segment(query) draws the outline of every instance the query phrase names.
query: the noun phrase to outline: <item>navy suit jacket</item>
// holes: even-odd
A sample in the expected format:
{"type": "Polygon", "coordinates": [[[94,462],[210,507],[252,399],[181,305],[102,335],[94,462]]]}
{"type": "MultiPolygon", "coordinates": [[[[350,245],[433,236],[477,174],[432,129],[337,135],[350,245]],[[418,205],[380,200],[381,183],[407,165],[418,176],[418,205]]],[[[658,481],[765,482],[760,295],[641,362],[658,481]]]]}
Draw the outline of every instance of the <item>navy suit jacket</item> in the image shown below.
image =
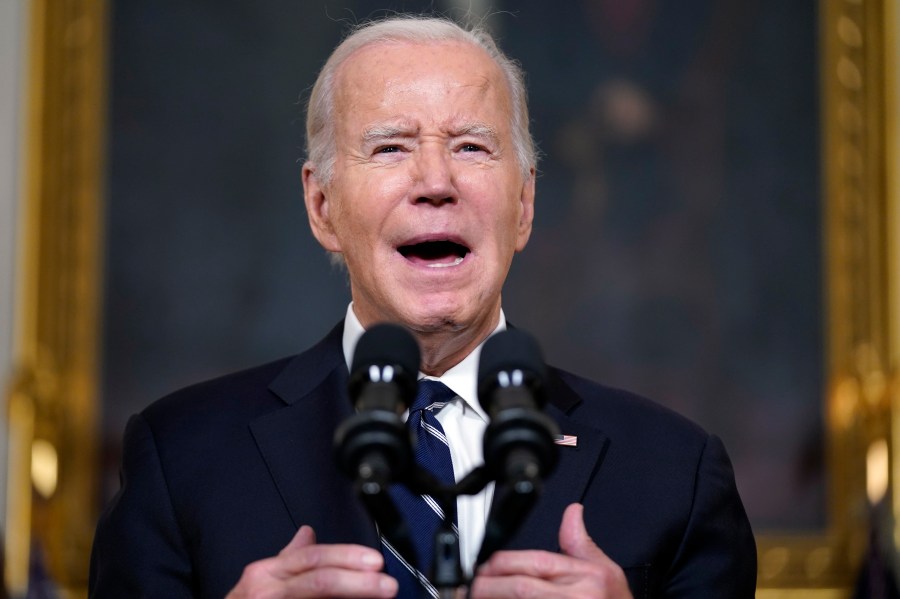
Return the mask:
{"type": "MultiPolygon", "coordinates": [[[[352,412],[346,389],[348,374],[342,351],[340,325],[316,346],[297,356],[187,388],[158,401],[130,420],[125,433],[120,489],[99,521],[91,559],[90,596],[98,598],[143,597],[223,597],[236,584],[246,564],[278,554],[303,523],[313,526],[321,543],[356,543],[380,548],[375,526],[354,493],[350,482],[338,473],[332,455],[333,431],[352,412]]],[[[732,469],[721,442],[684,418],[645,399],[598,385],[555,368],[549,371],[547,412],[558,424],[563,434],[577,436],[577,447],[559,447],[559,461],[538,502],[507,547],[559,551],[558,529],[565,506],[582,501],[587,529],[597,544],[624,569],[635,597],[752,598],[756,576],[756,545],[735,485],[732,469]]]]}

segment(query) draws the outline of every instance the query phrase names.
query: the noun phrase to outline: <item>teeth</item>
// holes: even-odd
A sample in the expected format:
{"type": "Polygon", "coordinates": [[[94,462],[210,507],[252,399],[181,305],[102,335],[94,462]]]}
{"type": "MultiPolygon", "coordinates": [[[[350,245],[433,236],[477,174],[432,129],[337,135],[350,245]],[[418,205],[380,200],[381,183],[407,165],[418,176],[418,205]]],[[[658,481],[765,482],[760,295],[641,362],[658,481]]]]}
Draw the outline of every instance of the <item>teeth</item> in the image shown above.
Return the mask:
{"type": "Polygon", "coordinates": [[[436,263],[428,264],[428,268],[443,268],[450,267],[458,265],[463,261],[464,257],[457,257],[453,262],[447,263],[436,263]]]}

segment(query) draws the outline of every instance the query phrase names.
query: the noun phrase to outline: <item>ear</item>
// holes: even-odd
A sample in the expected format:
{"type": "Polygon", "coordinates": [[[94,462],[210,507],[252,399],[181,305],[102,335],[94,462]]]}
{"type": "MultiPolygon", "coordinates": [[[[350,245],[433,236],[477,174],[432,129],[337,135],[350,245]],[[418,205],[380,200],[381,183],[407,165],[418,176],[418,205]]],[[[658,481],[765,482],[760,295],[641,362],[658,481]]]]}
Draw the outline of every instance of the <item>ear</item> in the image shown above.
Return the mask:
{"type": "Polygon", "coordinates": [[[330,205],[327,191],[318,181],[315,165],[308,161],[303,165],[302,177],[304,192],[304,200],[311,229],[313,234],[325,250],[332,252],[340,252],[341,248],[335,232],[330,213],[330,205]]]}
{"type": "Polygon", "coordinates": [[[531,167],[529,174],[523,184],[520,200],[520,217],[518,225],[516,251],[521,252],[525,247],[529,239],[531,234],[534,217],[535,185],[535,169],[531,167]]]}

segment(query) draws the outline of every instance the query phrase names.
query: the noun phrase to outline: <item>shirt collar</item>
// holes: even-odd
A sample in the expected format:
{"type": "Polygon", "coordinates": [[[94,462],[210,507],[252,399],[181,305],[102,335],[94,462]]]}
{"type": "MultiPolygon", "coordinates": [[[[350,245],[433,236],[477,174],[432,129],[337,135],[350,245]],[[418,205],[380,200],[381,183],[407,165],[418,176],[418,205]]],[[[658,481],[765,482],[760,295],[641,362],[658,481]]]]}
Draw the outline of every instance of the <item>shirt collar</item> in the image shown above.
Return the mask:
{"type": "MultiPolygon", "coordinates": [[[[487,421],[487,417],[477,398],[477,381],[478,363],[484,341],[460,362],[448,370],[440,377],[427,377],[431,379],[441,381],[462,399],[467,409],[473,409],[483,420],[487,421]]],[[[357,342],[365,330],[354,313],[352,301],[348,306],[345,318],[342,343],[344,355],[349,370],[352,362],[352,358],[357,342]]],[[[497,326],[491,334],[506,330],[506,322],[504,313],[501,309],[497,326]]],[[[419,371],[418,378],[427,378],[424,374],[419,371]]]]}

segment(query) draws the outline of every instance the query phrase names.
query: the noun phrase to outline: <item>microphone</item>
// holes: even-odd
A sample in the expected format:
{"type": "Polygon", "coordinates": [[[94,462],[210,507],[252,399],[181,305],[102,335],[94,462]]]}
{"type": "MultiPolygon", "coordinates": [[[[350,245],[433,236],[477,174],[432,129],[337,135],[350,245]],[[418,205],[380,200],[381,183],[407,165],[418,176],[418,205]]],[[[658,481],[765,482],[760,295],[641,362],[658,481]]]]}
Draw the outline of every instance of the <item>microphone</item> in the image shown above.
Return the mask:
{"type": "Polygon", "coordinates": [[[546,403],[544,383],[546,371],[541,352],[534,338],[521,330],[506,330],[493,336],[484,344],[479,362],[478,387],[479,401],[491,420],[484,437],[484,454],[486,464],[499,481],[514,482],[540,479],[551,472],[556,462],[556,450],[553,438],[557,431],[555,423],[540,411],[546,403]]]}
{"type": "Polygon", "coordinates": [[[336,457],[339,465],[346,474],[362,485],[361,492],[368,494],[378,493],[391,482],[407,477],[413,461],[409,438],[402,416],[415,396],[420,355],[418,344],[409,332],[396,324],[381,324],[373,326],[361,336],[354,351],[348,388],[348,392],[356,413],[340,425],[335,436],[336,457]]]}
{"type": "Polygon", "coordinates": [[[348,392],[356,412],[339,426],[335,434],[335,455],[339,466],[355,483],[356,490],[368,512],[378,524],[381,533],[408,561],[415,555],[408,528],[387,490],[389,483],[406,480],[414,470],[411,443],[402,415],[415,397],[420,354],[418,344],[409,332],[397,325],[379,324],[369,329],[360,337],[354,352],[348,386],[348,392]]]}
{"type": "Polygon", "coordinates": [[[556,467],[557,449],[553,440],[558,431],[555,422],[539,410],[546,404],[545,380],[546,370],[541,352],[534,338],[521,330],[507,330],[496,334],[486,341],[481,352],[478,377],[478,394],[480,403],[491,419],[483,439],[485,465],[492,477],[501,483],[487,522],[485,536],[476,563],[483,563],[510,538],[533,505],[541,488],[541,481],[556,467]]]}

